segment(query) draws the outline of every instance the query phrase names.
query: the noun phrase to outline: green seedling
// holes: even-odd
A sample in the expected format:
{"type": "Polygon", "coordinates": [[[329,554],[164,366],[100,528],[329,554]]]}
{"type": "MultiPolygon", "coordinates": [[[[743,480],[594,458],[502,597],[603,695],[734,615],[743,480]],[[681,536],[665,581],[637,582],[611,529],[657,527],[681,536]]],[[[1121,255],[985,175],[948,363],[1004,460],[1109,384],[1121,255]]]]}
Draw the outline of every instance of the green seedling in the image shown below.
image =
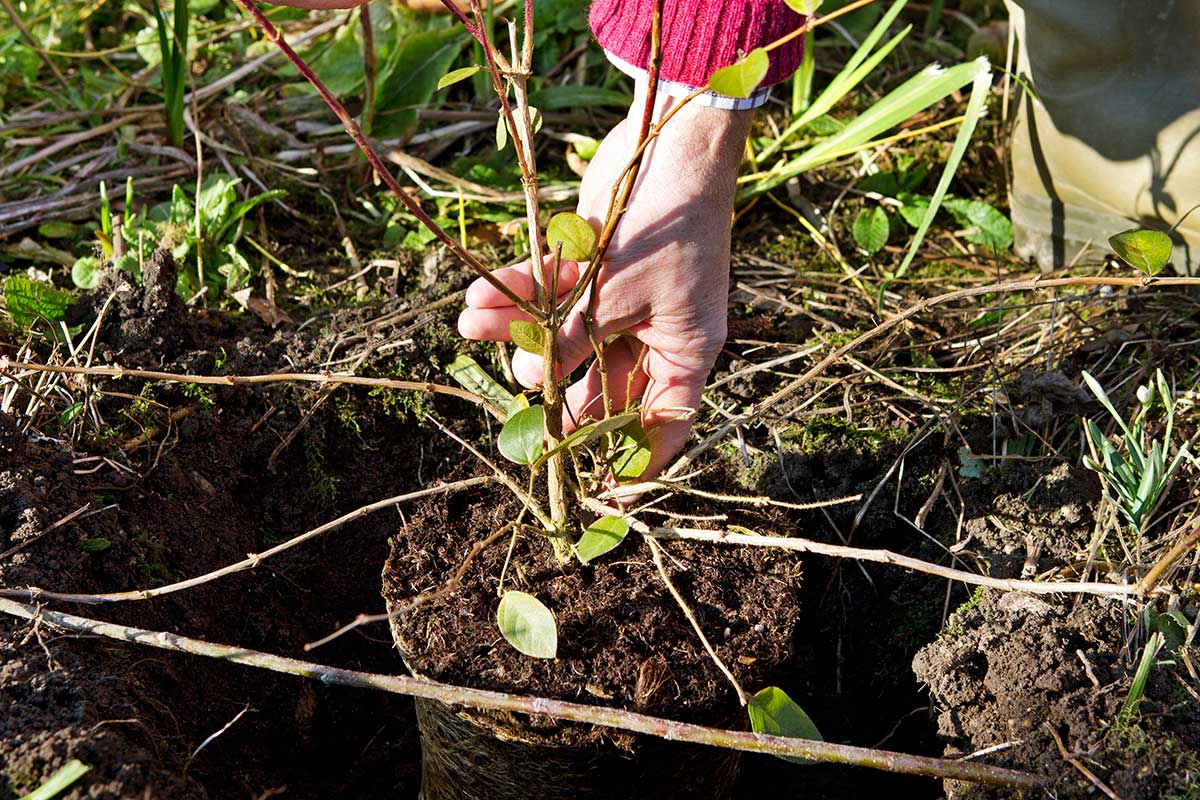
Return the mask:
{"type": "Polygon", "coordinates": [[[33,791],[22,796],[19,800],[52,800],[66,791],[92,768],[77,759],[73,759],[59,769],[44,783],[33,791]]]}
{"type": "Polygon", "coordinates": [[[1118,444],[1111,441],[1091,418],[1084,419],[1084,432],[1089,451],[1084,457],[1084,465],[1099,474],[1103,483],[1105,495],[1128,524],[1136,539],[1140,538],[1172,477],[1185,457],[1189,457],[1186,444],[1177,448],[1174,457],[1170,457],[1176,403],[1162,370],[1156,370],[1153,380],[1137,389],[1138,409],[1128,424],[1114,407],[1107,393],[1095,378],[1085,371],[1082,376],[1088,387],[1118,426],[1122,435],[1118,444]],[[1151,438],[1146,429],[1149,413],[1160,402],[1162,407],[1165,425],[1162,439],[1151,438]]]}
{"type": "Polygon", "coordinates": [[[118,230],[107,201],[107,192],[101,182],[101,230],[97,232],[106,258],[86,257],[77,260],[72,268],[72,279],[79,288],[90,289],[96,286],[103,268],[109,264],[140,277],[140,263],[157,247],[166,247],[181,266],[178,289],[185,296],[195,295],[203,287],[219,291],[233,292],[244,287],[252,274],[250,264],[238,246],[246,216],[260,205],[285,195],[284,190],[272,190],[240,200],[238,190],[241,180],[215,172],[205,178],[197,194],[176,184],[170,202],[157,205],[137,215],[132,214],[134,195],[132,180],[126,186],[126,218],[118,230]]]}

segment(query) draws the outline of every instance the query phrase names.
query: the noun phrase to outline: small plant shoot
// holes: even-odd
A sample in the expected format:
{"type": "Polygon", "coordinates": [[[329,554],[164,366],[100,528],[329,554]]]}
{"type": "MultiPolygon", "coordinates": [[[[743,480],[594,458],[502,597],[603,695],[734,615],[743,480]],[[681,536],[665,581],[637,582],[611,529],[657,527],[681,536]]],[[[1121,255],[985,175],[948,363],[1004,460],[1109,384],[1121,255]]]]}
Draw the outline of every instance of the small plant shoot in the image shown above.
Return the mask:
{"type": "Polygon", "coordinates": [[[497,614],[498,627],[506,641],[522,654],[535,658],[554,659],[557,653],[557,626],[552,612],[536,598],[524,592],[511,590],[506,592],[501,599],[497,614]]]}

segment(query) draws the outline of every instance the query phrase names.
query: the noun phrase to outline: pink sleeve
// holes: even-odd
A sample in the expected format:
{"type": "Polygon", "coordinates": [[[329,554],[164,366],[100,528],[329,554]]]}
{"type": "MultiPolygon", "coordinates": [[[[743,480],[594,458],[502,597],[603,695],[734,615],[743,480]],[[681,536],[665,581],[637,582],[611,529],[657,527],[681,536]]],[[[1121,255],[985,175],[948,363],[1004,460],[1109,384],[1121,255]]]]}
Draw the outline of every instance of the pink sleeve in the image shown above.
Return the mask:
{"type": "MultiPolygon", "coordinates": [[[[704,85],[715,70],[733,63],[750,50],[769,43],[796,29],[804,19],[781,0],[664,0],[662,79],[697,86],[704,85]]],[[[645,69],[649,58],[653,0],[592,0],[589,21],[597,40],[606,51],[637,67],[645,69]]],[[[798,68],[803,54],[803,37],[797,37],[790,42],[770,52],[770,68],[762,85],[768,86],[786,79],[798,68]]]]}

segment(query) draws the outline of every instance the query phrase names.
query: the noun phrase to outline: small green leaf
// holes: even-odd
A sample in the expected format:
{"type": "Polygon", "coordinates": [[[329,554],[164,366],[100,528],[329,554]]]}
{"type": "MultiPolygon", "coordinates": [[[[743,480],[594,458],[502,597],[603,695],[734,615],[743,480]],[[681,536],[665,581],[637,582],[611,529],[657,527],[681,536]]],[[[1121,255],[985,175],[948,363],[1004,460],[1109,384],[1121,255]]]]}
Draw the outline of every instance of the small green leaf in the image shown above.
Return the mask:
{"type": "Polygon", "coordinates": [[[471,77],[479,72],[484,68],[480,65],[473,65],[451,71],[438,80],[436,89],[439,91],[449,86],[471,77]]]}
{"type": "Polygon", "coordinates": [[[520,464],[530,465],[541,455],[544,448],[544,408],[539,405],[522,410],[511,416],[502,429],[497,442],[501,454],[511,461],[520,464]]]}
{"type": "Polygon", "coordinates": [[[731,97],[747,98],[755,90],[767,74],[770,64],[768,53],[764,48],[756,48],[739,61],[714,72],[709,81],[709,88],[716,93],[731,97]]]}
{"type": "Polygon", "coordinates": [[[96,537],[83,540],[80,545],[86,552],[94,554],[103,552],[107,550],[111,547],[110,541],[102,537],[96,537]]]}
{"type": "Polygon", "coordinates": [[[552,612],[533,596],[519,591],[507,591],[501,599],[497,615],[498,626],[505,639],[522,654],[537,658],[549,659],[555,658],[557,650],[557,626],[552,612]]]}
{"type": "Polygon", "coordinates": [[[507,143],[507,124],[502,112],[497,117],[497,123],[495,135],[496,141],[496,147],[498,151],[503,150],[507,143]]]}
{"type": "MultiPolygon", "coordinates": [[[[819,741],[823,741],[823,737],[809,716],[783,691],[776,687],[767,687],[751,697],[747,707],[752,729],[755,733],[819,741]]],[[[784,760],[800,764],[812,763],[804,759],[784,757],[784,760]]]]}
{"type": "Polygon", "coordinates": [[[821,5],[824,0],[785,0],[785,3],[794,11],[799,14],[811,17],[821,5]]]}
{"type": "Polygon", "coordinates": [[[900,192],[897,198],[904,204],[899,207],[898,212],[908,225],[915,229],[919,229],[928,211],[931,202],[929,197],[908,192],[900,192]]]}
{"type": "Polygon", "coordinates": [[[77,259],[72,266],[71,273],[72,280],[77,287],[86,290],[94,289],[98,285],[103,267],[103,262],[96,257],[88,256],[77,259]]]}
{"type": "Polygon", "coordinates": [[[576,153],[585,161],[590,161],[595,155],[598,149],[600,141],[591,137],[580,136],[573,141],[573,147],[576,153]]]}
{"type": "Polygon", "coordinates": [[[78,233],[78,226],[68,222],[58,221],[54,221],[41,224],[38,228],[38,232],[41,236],[54,239],[75,237],[78,233]]]}
{"type": "Polygon", "coordinates": [[[509,329],[512,340],[516,346],[525,351],[539,356],[543,355],[545,344],[545,329],[535,322],[524,320],[515,320],[510,322],[509,329]]]}
{"type": "Polygon", "coordinates": [[[859,212],[852,225],[852,233],[856,243],[869,254],[873,254],[882,250],[887,241],[890,232],[890,228],[887,214],[881,206],[876,206],[859,212]]]}
{"type": "Polygon", "coordinates": [[[647,435],[639,420],[635,420],[628,423],[619,430],[618,442],[610,462],[610,466],[613,476],[620,482],[628,482],[638,479],[648,466],[652,452],[647,435]]]}
{"type": "Polygon", "coordinates": [[[585,565],[613,549],[622,542],[629,530],[629,524],[625,518],[617,516],[602,516],[587,527],[579,541],[575,546],[576,555],[581,563],[585,565]]]}
{"type": "Polygon", "coordinates": [[[547,227],[546,238],[551,252],[555,251],[559,242],[562,242],[562,258],[573,261],[586,261],[590,259],[595,248],[597,236],[591,225],[579,215],[571,212],[562,212],[551,218],[547,227]]]}
{"type": "Polygon", "coordinates": [[[967,446],[962,446],[958,451],[960,462],[959,472],[961,477],[965,479],[980,479],[986,476],[988,472],[988,467],[984,459],[974,456],[967,446]]]}
{"type": "Polygon", "coordinates": [[[1162,231],[1146,229],[1132,229],[1117,234],[1109,238],[1109,243],[1117,255],[1128,264],[1146,275],[1151,276],[1158,274],[1171,258],[1173,247],[1170,237],[1162,231]]]}
{"type": "Polygon", "coordinates": [[[83,401],[78,401],[65,408],[60,414],[60,425],[64,427],[70,424],[80,413],[84,407],[83,401]]]}
{"type": "Polygon", "coordinates": [[[965,228],[973,228],[978,230],[964,236],[967,241],[999,251],[1005,250],[1013,244],[1013,227],[1009,218],[989,204],[982,201],[957,198],[946,198],[942,206],[952,215],[957,223],[965,228]]]}

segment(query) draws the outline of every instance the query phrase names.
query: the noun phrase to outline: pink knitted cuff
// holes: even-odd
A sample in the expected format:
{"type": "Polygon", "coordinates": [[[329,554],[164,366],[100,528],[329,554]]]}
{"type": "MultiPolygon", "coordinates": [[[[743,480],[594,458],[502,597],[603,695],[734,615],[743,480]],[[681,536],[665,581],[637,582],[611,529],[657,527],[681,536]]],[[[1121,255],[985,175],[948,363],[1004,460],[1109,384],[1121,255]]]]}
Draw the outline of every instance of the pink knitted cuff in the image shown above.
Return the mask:
{"type": "MultiPolygon", "coordinates": [[[[774,41],[799,27],[804,19],[781,0],[664,0],[663,23],[663,57],[660,78],[699,87],[705,85],[714,71],[734,63],[746,52],[774,41]]],[[[604,49],[636,67],[645,69],[649,59],[653,0],[593,0],[588,19],[597,40],[604,49]]],[[[761,86],[769,86],[787,78],[798,68],[803,54],[803,36],[770,52],[770,68],[761,86]]]]}

